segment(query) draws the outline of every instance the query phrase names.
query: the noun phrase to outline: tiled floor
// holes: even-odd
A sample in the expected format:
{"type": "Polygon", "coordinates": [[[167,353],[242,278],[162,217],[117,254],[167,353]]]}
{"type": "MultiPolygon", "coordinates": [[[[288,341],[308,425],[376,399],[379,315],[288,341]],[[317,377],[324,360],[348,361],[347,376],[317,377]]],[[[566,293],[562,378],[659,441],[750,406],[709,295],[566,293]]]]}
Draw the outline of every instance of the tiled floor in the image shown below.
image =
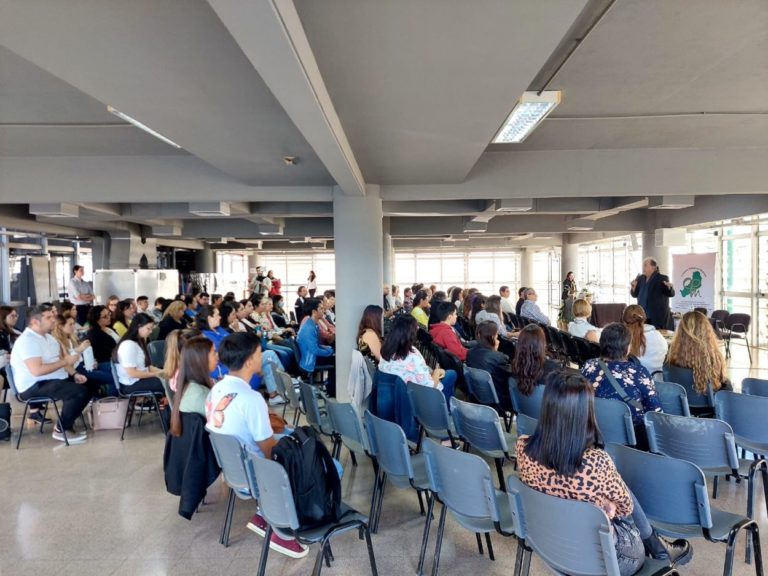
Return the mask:
{"type": "MultiPolygon", "coordinates": [[[[209,492],[208,502],[190,522],[177,515],[178,499],[165,492],[162,468],[163,438],[155,418],[128,431],[124,442],[119,441],[119,431],[98,432],[83,444],[66,447],[52,440],[49,434],[26,433],[19,452],[9,444],[0,444],[0,575],[47,576],[165,575],[251,574],[257,570],[262,540],[244,527],[254,510],[251,502],[237,502],[229,549],[217,543],[224,517],[225,491],[218,481],[209,492]]],[[[387,491],[379,533],[372,536],[380,575],[415,574],[423,523],[414,491],[387,491]]],[[[515,547],[513,541],[494,534],[495,562],[478,555],[474,536],[461,530],[449,519],[441,560],[441,575],[489,574],[507,575],[513,572],[515,547]]],[[[343,536],[334,544],[335,564],[323,573],[355,576],[369,573],[365,545],[352,534],[343,536]]],[[[344,468],[343,499],[366,512],[368,508],[372,475],[369,462],[353,469],[345,451],[342,456],[344,468]]],[[[724,546],[696,540],[694,561],[682,571],[688,575],[721,575],[724,546]]],[[[735,351],[732,374],[736,384],[747,375],[768,378],[768,353],[760,353],[751,369],[742,346],[735,351]]],[[[300,562],[271,552],[267,571],[271,575],[310,574],[315,550],[300,562]]],[[[746,510],[745,484],[723,483],[716,505],[735,512],[746,510]]],[[[768,525],[763,498],[759,494],[755,504],[764,536],[763,553],[768,555],[768,525]]],[[[739,539],[734,575],[754,574],[754,568],[743,563],[743,538],[739,539]]],[[[532,574],[549,573],[534,559],[532,574]]],[[[14,405],[14,430],[18,429],[20,411],[14,405]]]]}

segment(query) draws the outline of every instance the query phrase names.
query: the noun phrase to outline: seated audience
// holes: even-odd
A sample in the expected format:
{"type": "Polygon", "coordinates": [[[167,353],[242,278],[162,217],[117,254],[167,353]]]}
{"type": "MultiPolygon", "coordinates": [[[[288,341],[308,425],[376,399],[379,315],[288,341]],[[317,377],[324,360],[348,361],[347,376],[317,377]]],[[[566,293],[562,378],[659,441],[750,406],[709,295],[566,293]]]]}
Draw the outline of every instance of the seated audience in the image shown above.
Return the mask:
{"type": "Polygon", "coordinates": [[[217,308],[221,308],[220,307],[223,302],[223,295],[219,294],[212,294],[210,298],[210,306],[217,308]]]}
{"type": "Polygon", "coordinates": [[[493,321],[497,326],[498,334],[501,336],[507,336],[507,330],[503,320],[503,314],[501,310],[501,302],[502,300],[500,296],[493,295],[485,299],[484,308],[478,311],[474,318],[475,325],[485,321],[493,321]]]}
{"type": "Polygon", "coordinates": [[[255,320],[260,329],[260,333],[263,337],[262,345],[266,344],[265,348],[276,353],[284,367],[288,368],[294,364],[294,351],[286,340],[294,335],[291,328],[280,328],[274,322],[272,315],[272,299],[267,296],[262,296],[257,307],[252,315],[252,319],[255,320]]]}
{"type": "Polygon", "coordinates": [[[324,317],[329,324],[335,327],[336,318],[335,311],[335,305],[336,301],[335,290],[325,290],[323,296],[323,305],[325,313],[324,317]]]}
{"type": "Polygon", "coordinates": [[[501,408],[505,411],[513,411],[509,388],[509,379],[512,374],[512,368],[509,358],[503,353],[498,351],[499,343],[498,331],[495,323],[490,321],[480,322],[476,329],[476,337],[477,345],[467,351],[466,362],[468,367],[484,370],[491,375],[501,408]]]}
{"type": "Polygon", "coordinates": [[[415,294],[413,302],[413,307],[411,311],[411,316],[418,322],[419,326],[428,331],[429,323],[428,311],[429,303],[427,292],[422,289],[415,294]]]}
{"type": "Polygon", "coordinates": [[[141,295],[136,298],[136,313],[143,313],[150,314],[149,301],[148,296],[144,295],[141,295]]]}
{"type": "Polygon", "coordinates": [[[411,287],[405,287],[403,294],[403,309],[405,313],[409,314],[412,312],[414,304],[414,295],[413,291],[411,287]]]}
{"type": "Polygon", "coordinates": [[[669,352],[668,364],[689,369],[693,372],[694,389],[701,394],[706,394],[707,384],[711,383],[714,392],[724,389],[732,391],[733,387],[725,372],[726,362],[713,328],[704,314],[692,311],[684,314],[675,332],[669,352]]]}
{"type": "MultiPolygon", "coordinates": [[[[207,427],[211,432],[235,436],[247,450],[261,457],[271,459],[272,450],[277,443],[272,430],[268,408],[261,394],[251,389],[249,383],[255,375],[262,370],[261,345],[260,338],[251,333],[235,333],[223,340],[219,348],[219,361],[228,369],[228,374],[212,387],[205,406],[207,417],[207,427]]],[[[308,555],[308,548],[293,540],[284,540],[273,531],[270,543],[271,549],[295,558],[300,558],[308,555]]],[[[257,513],[248,524],[249,528],[264,538],[267,528],[267,522],[257,513]]]]}
{"type": "Polygon", "coordinates": [[[317,370],[329,370],[329,385],[333,386],[335,392],[335,361],[333,348],[322,344],[318,325],[321,321],[323,313],[320,299],[309,298],[305,303],[305,313],[306,319],[302,324],[296,337],[296,341],[300,350],[300,368],[310,376],[317,370]]]}
{"type": "Polygon", "coordinates": [[[520,316],[527,319],[543,324],[549,325],[550,323],[549,317],[543,313],[537,303],[537,299],[538,297],[536,291],[532,288],[527,288],[525,292],[525,301],[521,307],[520,316]]]}
{"type": "Polygon", "coordinates": [[[456,306],[458,314],[461,312],[461,307],[463,303],[464,294],[464,290],[459,287],[455,287],[450,290],[448,297],[448,301],[452,303],[456,306]]]}
{"type": "Polygon", "coordinates": [[[370,356],[377,364],[381,357],[382,336],[383,324],[383,308],[376,305],[368,305],[364,311],[358,329],[358,348],[363,356],[370,356]]]}
{"type": "Polygon", "coordinates": [[[417,336],[418,324],[412,316],[405,315],[395,318],[382,347],[379,368],[382,372],[395,375],[401,378],[405,383],[414,382],[421,385],[435,387],[441,390],[448,401],[453,394],[457,375],[453,370],[444,370],[438,366],[433,371],[429,368],[420,352],[415,347],[417,336]]]}
{"type": "Polygon", "coordinates": [[[291,320],[290,316],[284,307],[285,301],[282,295],[277,294],[272,296],[273,307],[272,316],[274,323],[280,328],[292,328],[294,331],[298,329],[298,324],[291,320]]]}
{"type": "MultiPolygon", "coordinates": [[[[21,333],[15,327],[18,320],[18,313],[14,307],[2,305],[0,308],[0,374],[3,378],[3,384],[0,392],[10,388],[6,375],[6,368],[10,362],[10,356],[13,345],[16,340],[21,333]]],[[[38,422],[43,421],[43,415],[35,408],[30,418],[38,422]]]]}
{"type": "Polygon", "coordinates": [[[393,284],[391,287],[391,294],[390,294],[394,309],[396,310],[403,307],[403,301],[400,295],[400,290],[399,286],[393,284]]]}
{"type": "Polygon", "coordinates": [[[98,372],[98,364],[95,360],[90,342],[86,339],[81,342],[77,340],[75,328],[75,318],[71,315],[57,317],[52,335],[60,347],[60,356],[76,355],[78,359],[74,366],[64,367],[70,377],[80,374],[87,379],[81,384],[87,387],[92,397],[103,397],[109,395],[114,388],[113,379],[111,369],[102,372],[98,372]],[[87,362],[91,365],[86,365],[86,357],[87,362]]]}
{"type": "Polygon", "coordinates": [[[118,302],[116,313],[114,317],[113,330],[121,337],[128,331],[131,321],[137,310],[135,303],[132,299],[126,299],[118,302]]]}
{"type": "Polygon", "coordinates": [[[550,372],[563,370],[561,366],[555,361],[546,357],[546,338],[542,328],[534,324],[528,324],[519,333],[513,361],[513,374],[517,381],[518,388],[523,395],[530,396],[533,392],[535,386],[543,384],[546,377],[550,372]]]}
{"type": "Polygon", "coordinates": [[[150,316],[145,314],[137,314],[132,321],[127,333],[121,338],[114,355],[119,383],[125,393],[132,392],[153,392],[161,395],[165,394],[163,384],[160,378],[164,372],[160,369],[151,365],[149,354],[147,350],[147,341],[154,327],[154,322],[150,316]]]}
{"type": "Polygon", "coordinates": [[[428,320],[428,326],[432,327],[431,326],[440,322],[438,318],[437,309],[440,303],[444,302],[447,298],[447,294],[442,291],[436,291],[432,296],[429,307],[428,320]]]}
{"type": "Polygon", "coordinates": [[[117,295],[112,295],[107,298],[106,307],[110,312],[112,320],[110,326],[110,328],[116,319],[117,310],[120,299],[117,295]]]}
{"type": "Polygon", "coordinates": [[[166,301],[163,297],[158,297],[155,301],[152,309],[148,313],[155,321],[158,325],[162,319],[165,305],[166,301]]]}
{"type": "Polygon", "coordinates": [[[661,371],[667,354],[668,346],[667,341],[653,325],[646,323],[647,319],[646,314],[641,306],[634,304],[625,308],[621,319],[630,333],[630,355],[636,357],[643,366],[652,374],[657,371],[661,371]]]}
{"type": "Polygon", "coordinates": [[[568,332],[575,337],[583,338],[592,342],[599,343],[600,329],[591,324],[588,320],[592,313],[592,308],[590,303],[584,298],[578,298],[573,303],[572,310],[574,318],[568,325],[568,332]]]}
{"type": "Polygon", "coordinates": [[[297,298],[294,307],[296,322],[300,325],[305,315],[305,302],[308,297],[308,290],[306,286],[299,286],[297,293],[298,297],[297,298]]]}
{"type": "Polygon", "coordinates": [[[37,396],[47,396],[63,401],[60,420],[54,426],[52,437],[60,442],[65,440],[63,432],[67,431],[67,438],[70,443],[83,442],[86,438],[86,431],[74,432],[74,424],[91,399],[91,395],[87,387],[81,385],[86,382],[86,378],[79,374],[69,375],[67,369],[73,367],[79,359],[77,355],[61,356],[59,345],[50,333],[54,327],[55,319],[51,306],[40,305],[29,309],[26,316],[27,326],[23,333],[15,340],[11,353],[10,366],[13,371],[17,391],[22,399],[27,399],[37,396]]]}
{"type": "MultiPolygon", "coordinates": [[[[686,540],[669,541],[659,536],[651,526],[643,510],[620,476],[611,458],[602,448],[603,443],[596,421],[593,394],[590,384],[580,376],[553,372],[547,379],[537,428],[531,436],[521,436],[516,443],[516,456],[520,480],[528,486],[543,493],[567,499],[591,503],[603,509],[610,519],[622,518],[636,525],[648,556],[682,565],[692,559],[692,549],[686,540]]],[[[638,566],[626,567],[622,564],[622,576],[629,576],[637,571],[638,566]]]]}
{"type": "Polygon", "coordinates": [[[171,331],[176,330],[182,330],[187,327],[184,319],[186,311],[186,306],[184,302],[176,300],[168,305],[159,326],[159,330],[157,336],[157,340],[164,340],[171,331]]]}
{"type": "Polygon", "coordinates": [[[113,352],[117,344],[115,337],[116,333],[109,327],[111,320],[111,315],[105,306],[96,305],[89,309],[87,320],[89,327],[87,337],[93,349],[94,357],[98,366],[98,370],[111,372],[110,364],[113,356],[113,352]]]}
{"type": "Polygon", "coordinates": [[[201,336],[196,336],[186,341],[182,348],[176,383],[176,387],[170,422],[170,434],[178,438],[183,434],[181,412],[196,413],[206,417],[205,404],[213,382],[209,374],[216,369],[218,362],[218,355],[211,341],[201,336]]]}
{"type": "Polygon", "coordinates": [[[611,323],[603,329],[600,338],[600,358],[588,360],[583,366],[581,371],[585,378],[593,384],[597,397],[621,400],[630,407],[639,449],[647,450],[648,442],[643,420],[643,415],[647,412],[662,412],[661,405],[651,376],[645,367],[628,360],[630,341],[630,333],[622,323],[611,323]]]}
{"type": "Polygon", "coordinates": [[[437,323],[430,325],[430,334],[435,344],[451,353],[462,361],[465,361],[467,357],[467,349],[462,345],[459,337],[453,327],[457,320],[458,315],[455,305],[449,302],[440,302],[435,306],[437,323]]]}
{"type": "MultiPolygon", "coordinates": [[[[166,338],[165,353],[163,367],[163,372],[167,375],[168,387],[174,394],[177,390],[177,383],[178,373],[181,362],[181,352],[186,341],[194,337],[201,336],[201,332],[194,328],[193,329],[177,330],[172,331],[166,338]]],[[[216,366],[211,372],[215,373],[216,366]]]]}
{"type": "Polygon", "coordinates": [[[515,314],[515,309],[509,299],[511,292],[508,286],[500,286],[499,295],[501,299],[501,309],[503,314],[515,314]]]}
{"type": "Polygon", "coordinates": [[[229,335],[230,331],[226,329],[221,325],[222,319],[220,310],[210,305],[209,307],[201,308],[197,315],[195,326],[202,334],[205,337],[212,341],[217,349],[222,340],[229,335]]]}
{"type": "Polygon", "coordinates": [[[526,300],[525,293],[528,289],[527,287],[521,287],[518,292],[518,296],[519,296],[518,300],[515,305],[515,312],[517,316],[520,316],[522,307],[526,300]]]}

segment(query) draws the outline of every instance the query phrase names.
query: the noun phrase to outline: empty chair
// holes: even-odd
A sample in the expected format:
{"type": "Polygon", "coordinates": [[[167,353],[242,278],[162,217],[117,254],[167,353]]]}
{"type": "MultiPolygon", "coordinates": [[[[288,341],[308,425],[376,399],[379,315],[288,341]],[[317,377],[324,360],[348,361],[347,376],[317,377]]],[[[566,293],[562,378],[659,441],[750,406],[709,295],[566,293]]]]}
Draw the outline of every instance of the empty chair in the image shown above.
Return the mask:
{"type": "Polygon", "coordinates": [[[531,394],[526,396],[519,390],[517,380],[512,377],[509,380],[510,395],[514,410],[518,414],[524,414],[534,419],[538,419],[541,407],[542,400],[545,387],[544,385],[535,385],[531,394]]]}
{"type": "MultiPolygon", "coordinates": [[[[292,422],[294,428],[299,424],[301,416],[304,412],[299,392],[294,385],[290,375],[281,371],[276,371],[276,382],[279,393],[281,386],[289,405],[294,410],[294,414],[292,422]]],[[[283,405],[283,416],[285,415],[286,405],[283,405]]]]}
{"type": "Polygon", "coordinates": [[[688,403],[686,390],[681,385],[670,382],[658,381],[654,381],[655,389],[664,413],[682,416],[691,416],[688,403]]]}
{"type": "MultiPolygon", "coordinates": [[[[519,574],[529,575],[530,555],[535,552],[556,574],[620,576],[620,572],[613,539],[611,523],[604,511],[591,503],[565,499],[545,494],[527,486],[514,476],[510,476],[508,494],[511,512],[514,519],[513,529],[519,540],[518,557],[519,574]]],[[[663,561],[646,558],[644,565],[635,576],[678,574],[676,570],[663,561]]]]}
{"type": "Polygon", "coordinates": [[[368,448],[368,441],[363,426],[361,418],[352,404],[348,403],[340,403],[330,398],[326,403],[326,407],[330,424],[334,433],[349,450],[353,465],[357,466],[356,454],[363,454],[370,456],[368,448]]]}
{"type": "MultiPolygon", "coordinates": [[[[483,459],[475,455],[463,453],[440,445],[428,438],[423,448],[429,470],[430,486],[433,496],[443,504],[439,521],[432,572],[433,576],[438,574],[443,534],[445,529],[446,513],[450,512],[455,521],[464,528],[476,534],[479,551],[483,552],[480,534],[485,534],[490,559],[494,560],[493,549],[490,537],[491,531],[496,531],[506,536],[513,536],[513,523],[506,494],[494,487],[488,465],[483,459]]],[[[427,523],[431,515],[427,513],[427,523]]]]}
{"type": "Polygon", "coordinates": [[[743,339],[747,349],[750,361],[752,363],[751,353],[749,339],[749,329],[751,322],[751,315],[742,313],[731,313],[725,322],[725,330],[724,335],[726,343],[726,355],[730,357],[730,345],[732,339],[743,339]]]}
{"type": "Polygon", "coordinates": [[[631,412],[627,404],[620,400],[601,398],[594,398],[595,415],[600,430],[606,443],[614,443],[632,446],[637,445],[637,440],[632,420],[631,412]]]}
{"type": "Polygon", "coordinates": [[[415,419],[419,425],[419,438],[417,446],[417,451],[424,435],[440,440],[448,438],[454,448],[457,444],[452,423],[443,392],[434,387],[421,385],[410,381],[406,386],[415,419]]]}
{"type": "Polygon", "coordinates": [[[711,505],[708,496],[705,476],[701,469],[691,462],[644,452],[620,445],[611,444],[607,447],[622,478],[641,506],[652,525],[661,535],[671,538],[685,538],[702,537],[711,542],[725,542],[727,546],[723,575],[729,576],[733,573],[734,547],[739,530],[747,530],[750,534],[755,552],[755,568],[757,576],[762,576],[763,571],[758,524],[744,516],[724,511],[711,505]]]}
{"type": "Polygon", "coordinates": [[[731,314],[726,310],[714,310],[711,315],[710,318],[715,321],[719,330],[722,331],[725,329],[727,320],[731,314]]]}
{"type": "Polygon", "coordinates": [[[748,395],[768,397],[768,380],[756,378],[743,378],[741,388],[742,393],[748,395]]]}
{"type": "Polygon", "coordinates": [[[456,432],[465,443],[465,452],[472,448],[486,456],[493,458],[495,462],[501,490],[505,490],[505,485],[502,467],[505,460],[511,460],[510,446],[513,450],[517,438],[503,431],[497,412],[490,407],[461,401],[454,397],[451,401],[451,412],[456,432]]]}
{"type": "Polygon", "coordinates": [[[158,368],[163,368],[165,359],[166,341],[164,340],[156,340],[148,342],[147,347],[150,357],[151,364],[158,368]]]}
{"type": "Polygon", "coordinates": [[[281,370],[274,370],[276,390],[278,394],[284,401],[282,417],[285,418],[286,410],[290,402],[287,391],[288,388],[293,388],[293,383],[289,374],[281,370]]]}
{"type": "Polygon", "coordinates": [[[332,441],[332,456],[337,459],[341,443],[337,435],[335,435],[327,414],[325,411],[320,409],[318,397],[321,394],[318,388],[303,381],[300,385],[300,396],[305,412],[305,416],[309,424],[318,434],[328,436],[332,441]]]}
{"type": "Polygon", "coordinates": [[[518,437],[525,435],[531,436],[535,431],[538,424],[538,420],[524,414],[517,414],[516,419],[516,428],[518,437]]]}
{"type": "Polygon", "coordinates": [[[207,428],[215,456],[223,475],[225,481],[229,488],[227,505],[224,523],[219,542],[228,548],[229,538],[236,496],[242,500],[255,500],[259,492],[251,492],[246,473],[242,461],[245,450],[238,439],[234,436],[218,433],[207,428]]]}
{"type": "Polygon", "coordinates": [[[691,413],[698,415],[711,415],[714,411],[714,393],[711,384],[708,384],[708,388],[705,394],[701,394],[696,391],[694,387],[693,374],[691,369],[665,364],[663,368],[663,377],[665,382],[672,382],[680,385],[685,389],[691,413]]]}
{"type": "Polygon", "coordinates": [[[506,431],[509,432],[511,426],[512,414],[502,410],[498,396],[491,374],[485,370],[464,366],[464,374],[469,393],[471,399],[480,404],[491,406],[499,412],[504,419],[506,431]]]}
{"type": "Polygon", "coordinates": [[[352,531],[360,531],[365,538],[371,570],[374,576],[378,575],[369,529],[368,518],[343,503],[341,507],[342,516],[338,521],[304,530],[300,528],[293,494],[288,476],[284,468],[280,464],[246,452],[242,460],[252,492],[258,490],[261,495],[261,513],[268,524],[263,546],[258,572],[258,576],[265,576],[271,537],[274,530],[283,538],[296,540],[304,545],[320,544],[313,571],[313,576],[320,576],[324,557],[331,561],[330,543],[331,539],[341,534],[352,531]]]}

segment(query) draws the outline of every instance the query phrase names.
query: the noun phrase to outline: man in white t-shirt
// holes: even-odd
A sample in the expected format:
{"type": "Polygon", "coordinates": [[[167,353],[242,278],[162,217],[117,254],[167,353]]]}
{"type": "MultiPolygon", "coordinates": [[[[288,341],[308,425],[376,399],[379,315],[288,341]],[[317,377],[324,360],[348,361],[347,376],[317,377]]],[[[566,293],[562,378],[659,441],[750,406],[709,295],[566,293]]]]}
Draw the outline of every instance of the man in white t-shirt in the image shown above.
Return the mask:
{"type": "Polygon", "coordinates": [[[74,374],[74,381],[70,380],[66,367],[76,365],[80,355],[68,355],[62,359],[59,344],[50,334],[56,321],[51,306],[40,305],[30,309],[27,313],[27,327],[15,342],[12,350],[10,366],[13,372],[15,385],[20,396],[25,400],[39,396],[47,396],[63,401],[60,421],[56,423],[52,436],[59,441],[65,441],[63,431],[67,431],[67,438],[70,443],[81,442],[86,439],[86,432],[75,433],[73,429],[74,424],[91,399],[91,394],[85,385],[86,377],[80,374],[74,374]]]}
{"type": "MultiPolygon", "coordinates": [[[[277,443],[271,426],[267,404],[262,395],[250,387],[249,383],[254,374],[261,372],[262,365],[261,352],[261,339],[252,332],[239,332],[227,336],[218,347],[219,360],[228,370],[228,374],[213,386],[206,401],[207,428],[210,432],[234,436],[250,451],[261,457],[271,458],[272,450],[277,443]]],[[[308,554],[308,548],[293,540],[284,540],[273,531],[269,548],[294,558],[302,558],[308,554]]],[[[246,526],[264,538],[268,524],[257,512],[246,526]]]]}

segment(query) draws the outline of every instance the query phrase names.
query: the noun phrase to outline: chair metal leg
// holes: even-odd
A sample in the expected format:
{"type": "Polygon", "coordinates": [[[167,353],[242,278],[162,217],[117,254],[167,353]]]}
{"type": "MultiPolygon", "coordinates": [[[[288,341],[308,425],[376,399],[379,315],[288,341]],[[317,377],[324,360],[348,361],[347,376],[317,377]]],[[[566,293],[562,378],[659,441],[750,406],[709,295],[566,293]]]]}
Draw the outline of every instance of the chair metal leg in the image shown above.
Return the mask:
{"type": "Polygon", "coordinates": [[[230,522],[234,506],[235,500],[235,494],[233,489],[229,488],[228,500],[226,510],[224,524],[222,528],[222,532],[220,538],[220,544],[222,544],[226,547],[228,547],[229,535],[230,522]]]}
{"type": "Polygon", "coordinates": [[[745,333],[745,344],[747,349],[750,362],[751,365],[752,363],[751,351],[749,341],[745,333]]]}
{"type": "Polygon", "coordinates": [[[56,413],[57,422],[59,423],[66,446],[70,446],[68,439],[66,430],[62,423],[61,415],[58,406],[56,402],[52,402],[54,409],[56,413]]]}
{"type": "Polygon", "coordinates": [[[164,435],[167,435],[168,432],[165,421],[160,410],[160,408],[157,396],[153,395],[152,397],[153,403],[157,411],[160,420],[164,435]]]}
{"type": "Polygon", "coordinates": [[[376,508],[379,486],[379,481],[380,471],[376,466],[376,471],[374,479],[374,483],[371,497],[371,501],[369,515],[369,523],[371,531],[375,533],[374,527],[376,508]]]}
{"type": "Polygon", "coordinates": [[[372,576],[378,576],[378,573],[375,558],[374,551],[372,545],[370,534],[369,526],[365,526],[364,532],[370,564],[371,568],[372,576]]]}
{"type": "Polygon", "coordinates": [[[420,490],[416,490],[419,503],[420,513],[423,516],[425,513],[424,504],[423,506],[422,491],[420,490]]]}
{"type": "Polygon", "coordinates": [[[446,518],[447,513],[447,509],[445,505],[443,505],[441,511],[437,535],[435,551],[431,576],[437,576],[439,569],[439,561],[446,518]]]}
{"type": "Polygon", "coordinates": [[[754,551],[755,559],[755,568],[756,576],[763,576],[764,573],[763,568],[762,553],[759,534],[759,529],[756,522],[751,528],[750,532],[751,534],[754,551]]]}
{"type": "Polygon", "coordinates": [[[333,554],[330,539],[330,537],[326,544],[326,564],[329,568],[331,564],[331,562],[335,561],[335,558],[333,554]]]}
{"type": "Polygon", "coordinates": [[[715,476],[713,480],[713,489],[712,498],[715,499],[717,498],[718,490],[718,483],[719,477],[715,476]]]}
{"type": "Polygon", "coordinates": [[[272,532],[273,532],[271,525],[268,525],[263,545],[262,550],[257,576],[265,576],[266,572],[266,567],[272,532]]]}
{"type": "Polygon", "coordinates": [[[480,533],[475,533],[479,554],[482,555],[484,554],[482,539],[480,533]]]}
{"type": "Polygon", "coordinates": [[[124,441],[124,436],[125,430],[128,424],[129,419],[129,415],[131,415],[132,411],[132,406],[135,405],[135,397],[129,397],[128,402],[128,408],[127,408],[123,426],[121,434],[121,441],[124,441]]]}
{"type": "Polygon", "coordinates": [[[503,466],[504,458],[497,458],[495,460],[497,472],[499,480],[499,487],[502,492],[506,492],[506,486],[504,478],[503,470],[503,466]]]}
{"type": "Polygon", "coordinates": [[[425,522],[420,553],[418,566],[417,569],[417,576],[423,576],[423,568],[428,541],[435,501],[436,499],[434,495],[428,494],[428,507],[425,522]]]}
{"type": "Polygon", "coordinates": [[[25,401],[24,406],[24,411],[17,439],[16,449],[18,450],[20,446],[21,438],[23,434],[25,426],[27,415],[29,411],[29,405],[25,401]]]}
{"type": "Polygon", "coordinates": [[[42,421],[40,422],[39,433],[43,435],[45,422],[47,416],[47,412],[49,407],[50,402],[45,402],[42,407],[42,408],[43,409],[38,411],[41,412],[42,416],[42,421]]]}
{"type": "Polygon", "coordinates": [[[357,461],[355,453],[352,451],[350,451],[350,456],[353,467],[357,467],[357,461]]]}
{"type": "Polygon", "coordinates": [[[730,532],[727,541],[726,557],[725,558],[723,576],[732,576],[733,570],[735,541],[738,534],[739,528],[734,526],[730,532]]]}
{"type": "Polygon", "coordinates": [[[386,472],[382,472],[379,489],[375,522],[372,532],[377,534],[383,505],[383,499],[386,486],[386,472]]]}
{"type": "Polygon", "coordinates": [[[490,533],[485,533],[485,538],[488,550],[489,559],[492,561],[496,561],[495,560],[490,533]]]}

